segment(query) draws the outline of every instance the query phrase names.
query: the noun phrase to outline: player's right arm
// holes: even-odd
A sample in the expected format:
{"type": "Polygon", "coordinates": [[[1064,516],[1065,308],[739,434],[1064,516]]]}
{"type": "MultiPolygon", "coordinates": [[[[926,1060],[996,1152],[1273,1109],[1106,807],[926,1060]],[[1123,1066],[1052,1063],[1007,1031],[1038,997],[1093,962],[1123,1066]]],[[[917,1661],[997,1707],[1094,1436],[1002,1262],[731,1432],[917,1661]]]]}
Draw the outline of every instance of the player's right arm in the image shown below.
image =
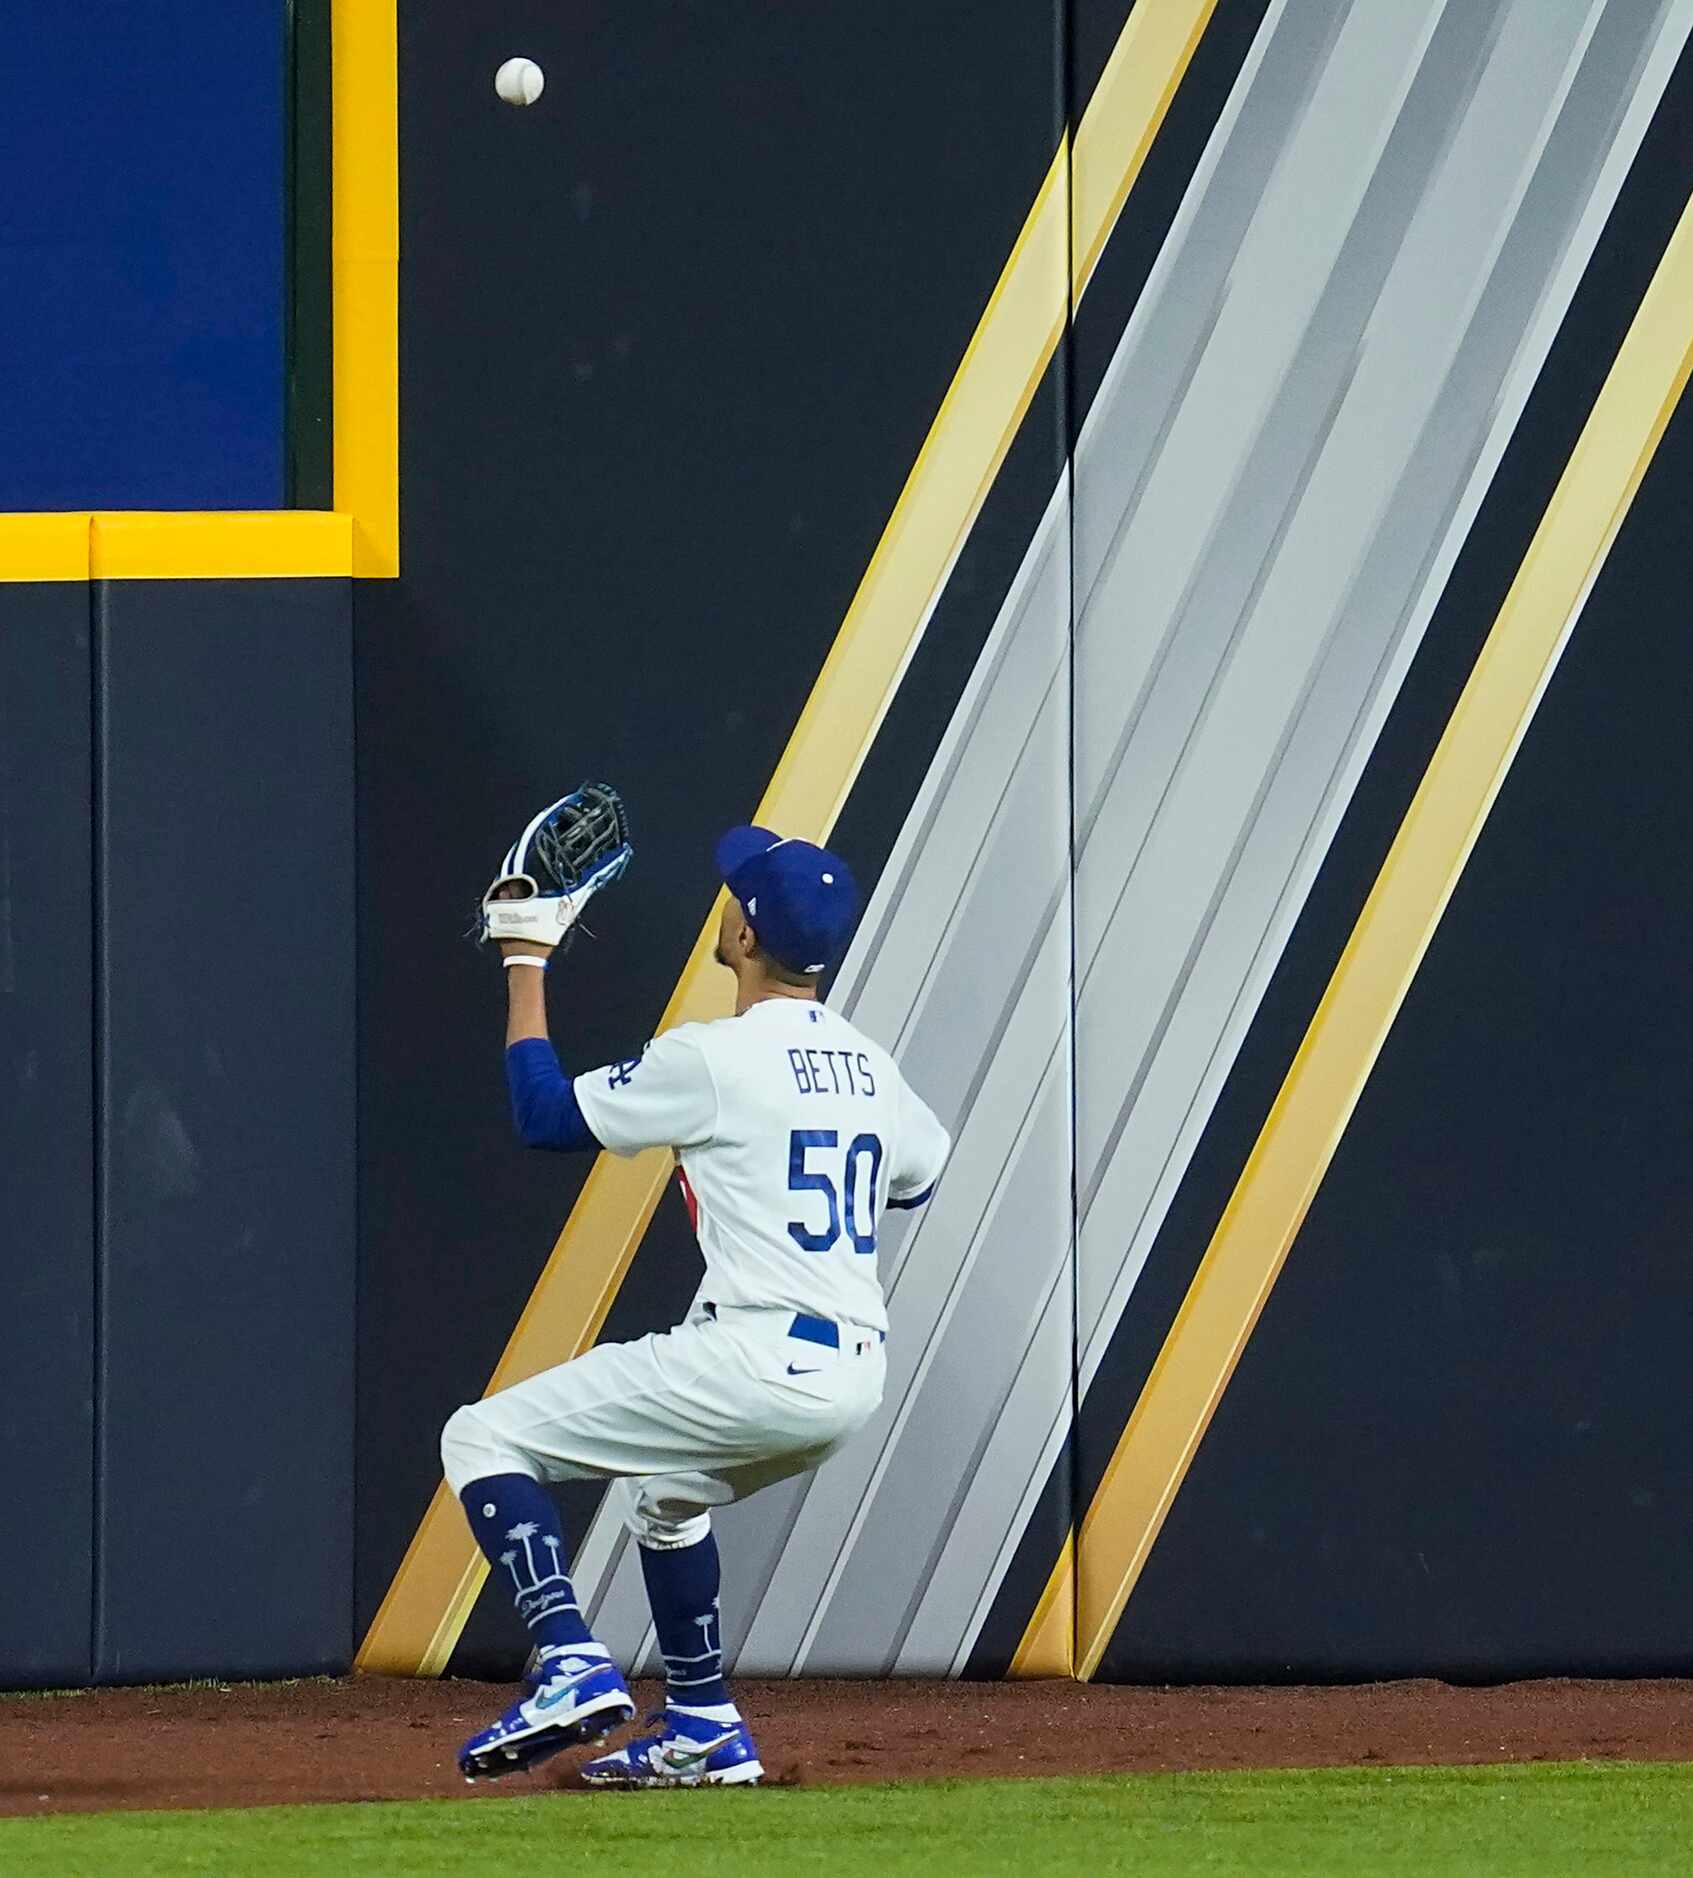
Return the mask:
{"type": "Polygon", "coordinates": [[[890,1171],[887,1205],[899,1210],[920,1207],[929,1200],[950,1152],[951,1137],[930,1108],[901,1078],[899,1086],[899,1138],[896,1162],[890,1171]]]}

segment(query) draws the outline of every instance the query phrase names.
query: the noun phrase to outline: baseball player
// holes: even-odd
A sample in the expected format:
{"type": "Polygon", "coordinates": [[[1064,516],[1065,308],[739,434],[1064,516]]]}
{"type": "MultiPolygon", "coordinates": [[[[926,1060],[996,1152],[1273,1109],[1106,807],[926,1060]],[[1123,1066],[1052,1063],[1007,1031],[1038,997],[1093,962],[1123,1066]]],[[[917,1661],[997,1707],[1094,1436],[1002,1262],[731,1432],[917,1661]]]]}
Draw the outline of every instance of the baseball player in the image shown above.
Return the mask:
{"type": "Polygon", "coordinates": [[[859,909],[849,868],[823,847],[740,826],[717,843],[716,863],[728,890],[715,955],[737,980],[734,1016],[672,1029],[630,1059],[570,1077],[549,1041],[543,985],[551,946],[487,929],[503,951],[508,991],[507,1073],[517,1131],[529,1147],[629,1154],[660,1145],[673,1149],[706,1271],[686,1320],[668,1332],[596,1349],[452,1414],[442,1434],[443,1467],[496,1578],[512,1593],[539,1651],[523,1698],[461,1749],[466,1778],[494,1777],[612,1733],[636,1713],[625,1678],[587,1625],[569,1575],[570,1555],[546,1483],[607,1478],[638,1546],[667,1684],[667,1704],[655,1730],[581,1768],[591,1784],[662,1787],[756,1782],[763,1772],[753,1740],[724,1680],[718,1613],[720,1564],[709,1512],[826,1461],[876,1410],[884,1389],[887,1317],[875,1259],[882,1208],[920,1206],[931,1194],[949,1150],[949,1135],[882,1048],[818,1001],[818,977],[842,957],[859,909]]]}

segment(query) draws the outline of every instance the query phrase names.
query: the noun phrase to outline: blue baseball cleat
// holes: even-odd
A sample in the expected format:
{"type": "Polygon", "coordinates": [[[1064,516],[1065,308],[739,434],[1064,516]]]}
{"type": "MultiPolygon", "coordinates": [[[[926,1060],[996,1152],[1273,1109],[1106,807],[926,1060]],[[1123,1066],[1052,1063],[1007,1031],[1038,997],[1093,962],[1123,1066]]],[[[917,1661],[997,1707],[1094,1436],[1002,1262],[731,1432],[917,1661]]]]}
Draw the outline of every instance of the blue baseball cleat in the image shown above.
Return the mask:
{"type": "Polygon", "coordinates": [[[624,1678],[614,1663],[604,1658],[586,1658],[566,1651],[545,1656],[525,1698],[507,1710],[493,1725],[468,1739],[459,1752],[458,1765],[467,1781],[500,1776],[528,1768],[569,1747],[596,1742],[634,1718],[636,1710],[624,1678]]]}
{"type": "Polygon", "coordinates": [[[620,1750],[585,1763],[579,1770],[584,1781],[597,1786],[638,1787],[755,1784],[764,1774],[752,1736],[743,1722],[725,1723],[665,1712],[648,1717],[649,1723],[662,1723],[660,1732],[634,1740],[620,1750]]]}

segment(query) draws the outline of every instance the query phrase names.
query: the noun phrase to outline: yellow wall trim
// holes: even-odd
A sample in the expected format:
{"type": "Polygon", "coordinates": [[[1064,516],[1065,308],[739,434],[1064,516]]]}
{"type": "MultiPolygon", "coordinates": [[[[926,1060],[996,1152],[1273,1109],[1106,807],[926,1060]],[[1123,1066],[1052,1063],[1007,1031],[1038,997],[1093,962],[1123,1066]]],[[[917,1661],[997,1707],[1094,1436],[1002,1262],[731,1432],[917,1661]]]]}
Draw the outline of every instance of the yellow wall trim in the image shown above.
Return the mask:
{"type": "Polygon", "coordinates": [[[104,578],[279,578],[345,575],[391,578],[399,572],[398,420],[398,144],[396,0],[333,0],[333,157],[334,512],[0,514],[0,582],[85,580],[91,571],[104,578]]]}
{"type": "Polygon", "coordinates": [[[400,570],[399,501],[398,266],[399,260],[397,14],[395,0],[334,0],[332,11],[333,162],[333,468],[335,509],[355,517],[355,574],[393,578],[400,570]]]}
{"type": "Polygon", "coordinates": [[[324,511],[208,512],[108,512],[0,514],[0,582],[85,581],[89,579],[349,577],[353,572],[353,519],[324,511]]]}
{"type": "Polygon", "coordinates": [[[353,569],[353,525],[347,515],[301,511],[211,513],[127,512],[92,516],[89,570],[94,579],[349,577],[353,569]]]}
{"type": "Polygon", "coordinates": [[[46,582],[83,581],[88,578],[90,546],[90,514],[84,513],[0,514],[0,582],[46,582]]]}
{"type": "Polygon", "coordinates": [[[1096,1672],[1171,1505],[1289,1252],[1581,610],[1693,368],[1693,207],[1690,202],[1664,254],[1321,1001],[1079,1530],[1077,1672],[1085,1680],[1096,1672]]]}

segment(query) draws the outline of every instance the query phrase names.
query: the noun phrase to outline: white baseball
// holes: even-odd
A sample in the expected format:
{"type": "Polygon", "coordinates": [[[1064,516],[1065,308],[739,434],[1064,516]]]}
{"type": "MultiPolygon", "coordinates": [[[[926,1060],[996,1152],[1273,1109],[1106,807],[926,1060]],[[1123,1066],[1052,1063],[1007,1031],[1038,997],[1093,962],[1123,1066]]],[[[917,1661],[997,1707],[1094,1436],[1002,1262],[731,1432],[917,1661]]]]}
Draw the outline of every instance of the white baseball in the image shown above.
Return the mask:
{"type": "Polygon", "coordinates": [[[504,61],[495,74],[495,88],[499,97],[508,104],[525,106],[532,104],[541,96],[545,81],[544,74],[537,62],[525,57],[514,57],[504,61]]]}

